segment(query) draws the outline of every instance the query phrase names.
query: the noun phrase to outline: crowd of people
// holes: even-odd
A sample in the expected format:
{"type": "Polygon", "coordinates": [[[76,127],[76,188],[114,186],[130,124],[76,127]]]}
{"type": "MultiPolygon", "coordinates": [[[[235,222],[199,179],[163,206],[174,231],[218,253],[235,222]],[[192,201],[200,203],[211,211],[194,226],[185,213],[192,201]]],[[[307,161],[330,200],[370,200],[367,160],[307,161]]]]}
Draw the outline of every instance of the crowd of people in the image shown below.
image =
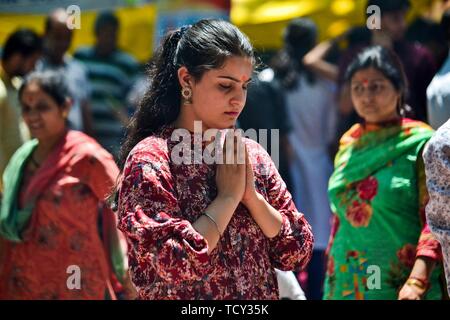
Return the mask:
{"type": "Polygon", "coordinates": [[[317,25],[307,16],[289,21],[283,35],[283,47],[262,67],[250,41],[234,24],[220,20],[202,20],[167,33],[144,74],[143,68],[132,56],[117,47],[119,20],[111,10],[99,13],[94,25],[95,44],[68,54],[73,33],[67,26],[68,15],[64,9],[56,9],[47,16],[43,36],[29,29],[19,29],[8,37],[1,52],[0,79],[0,299],[356,299],[399,299],[404,300],[447,299],[450,292],[450,90],[450,3],[446,1],[440,24],[433,25],[436,41],[425,41],[414,23],[408,30],[407,15],[410,5],[408,0],[368,0],[367,4],[381,7],[381,30],[357,26],[337,38],[318,43],[317,25]],[[217,163],[179,163],[173,159],[181,143],[175,138],[183,129],[189,139],[184,158],[196,158],[197,122],[203,134],[213,132],[211,137],[200,142],[202,154],[211,149],[223,159],[217,163]],[[236,129],[280,130],[262,146],[236,129]],[[69,266],[79,267],[81,283],[76,289],[68,286],[69,266]]]}

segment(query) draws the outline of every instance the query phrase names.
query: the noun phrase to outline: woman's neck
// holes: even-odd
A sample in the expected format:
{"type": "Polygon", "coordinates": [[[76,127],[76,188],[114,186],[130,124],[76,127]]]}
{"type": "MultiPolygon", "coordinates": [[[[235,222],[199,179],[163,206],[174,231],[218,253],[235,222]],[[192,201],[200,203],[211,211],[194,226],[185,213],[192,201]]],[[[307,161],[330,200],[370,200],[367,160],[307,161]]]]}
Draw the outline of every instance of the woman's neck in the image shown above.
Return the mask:
{"type": "Polygon", "coordinates": [[[48,156],[53,150],[55,147],[67,133],[67,129],[66,129],[60,133],[59,134],[47,139],[39,140],[39,144],[34,152],[35,160],[39,161],[39,163],[42,163],[48,156]]]}
{"type": "MultiPolygon", "coordinates": [[[[195,122],[200,122],[201,126],[201,132],[203,132],[209,129],[202,120],[197,120],[195,116],[192,111],[190,112],[186,112],[182,105],[180,113],[178,117],[171,125],[175,127],[176,128],[182,128],[187,130],[193,133],[197,131],[198,131],[198,124],[196,127],[195,122]]],[[[192,108],[192,106],[189,107],[192,108]]]]}
{"type": "Polygon", "coordinates": [[[401,116],[397,115],[395,115],[384,120],[375,122],[372,122],[364,120],[363,123],[366,126],[386,126],[398,123],[402,119],[401,116]]]}

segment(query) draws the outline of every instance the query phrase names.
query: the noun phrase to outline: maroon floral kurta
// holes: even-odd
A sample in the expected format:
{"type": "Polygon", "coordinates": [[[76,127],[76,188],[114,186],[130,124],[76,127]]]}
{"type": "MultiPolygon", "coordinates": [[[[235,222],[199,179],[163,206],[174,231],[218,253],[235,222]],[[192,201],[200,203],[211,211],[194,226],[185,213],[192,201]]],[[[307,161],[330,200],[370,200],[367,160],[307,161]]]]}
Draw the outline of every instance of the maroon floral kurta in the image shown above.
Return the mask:
{"type": "Polygon", "coordinates": [[[245,140],[253,166],[256,188],[274,208],[282,214],[282,226],[278,235],[271,239],[265,236],[244,205],[239,204],[215,249],[208,255],[208,242],[191,225],[203,214],[205,209],[216,197],[215,165],[199,164],[174,164],[170,158],[173,147],[180,142],[170,140],[174,128],[166,127],[158,134],[144,139],[131,151],[124,169],[119,192],[119,227],[127,237],[130,245],[129,262],[132,279],[138,290],[140,299],[278,299],[278,288],[274,268],[289,270],[303,268],[310,259],[313,243],[313,237],[310,226],[294,205],[292,198],[268,154],[260,145],[249,139],[245,140]]]}

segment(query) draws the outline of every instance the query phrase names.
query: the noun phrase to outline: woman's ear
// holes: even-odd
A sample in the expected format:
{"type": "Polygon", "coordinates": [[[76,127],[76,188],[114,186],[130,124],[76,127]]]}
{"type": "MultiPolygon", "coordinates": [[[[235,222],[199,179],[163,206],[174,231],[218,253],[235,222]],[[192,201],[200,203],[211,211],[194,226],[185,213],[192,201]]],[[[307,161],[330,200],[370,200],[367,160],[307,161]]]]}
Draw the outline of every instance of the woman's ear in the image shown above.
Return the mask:
{"type": "Polygon", "coordinates": [[[179,68],[177,74],[178,72],[178,78],[180,85],[182,88],[187,86],[191,87],[192,85],[192,77],[189,73],[188,69],[184,66],[183,66],[179,68]]]}
{"type": "Polygon", "coordinates": [[[403,92],[399,92],[397,95],[397,100],[396,107],[398,115],[403,116],[402,111],[404,103],[403,92]]]}
{"type": "Polygon", "coordinates": [[[63,116],[66,120],[67,118],[73,103],[73,100],[70,98],[66,98],[64,103],[62,107],[63,116]]]}
{"type": "Polygon", "coordinates": [[[397,103],[400,105],[404,103],[403,98],[403,92],[399,92],[397,95],[397,103]]]}

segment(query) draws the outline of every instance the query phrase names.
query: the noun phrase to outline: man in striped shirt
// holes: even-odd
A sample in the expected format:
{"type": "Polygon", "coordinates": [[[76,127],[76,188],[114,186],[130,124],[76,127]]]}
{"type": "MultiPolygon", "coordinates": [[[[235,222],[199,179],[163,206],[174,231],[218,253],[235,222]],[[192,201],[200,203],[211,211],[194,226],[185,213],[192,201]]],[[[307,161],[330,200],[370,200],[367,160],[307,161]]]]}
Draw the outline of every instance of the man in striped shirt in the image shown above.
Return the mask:
{"type": "Polygon", "coordinates": [[[117,157],[121,141],[129,118],[129,114],[126,101],[126,97],[129,91],[132,86],[139,71],[139,64],[134,58],[117,47],[117,39],[119,27],[119,19],[110,11],[100,12],[97,18],[94,27],[96,42],[93,47],[86,47],[78,49],[74,56],[85,65],[92,90],[91,95],[91,107],[93,122],[93,131],[94,137],[98,140],[101,145],[117,157]]]}

